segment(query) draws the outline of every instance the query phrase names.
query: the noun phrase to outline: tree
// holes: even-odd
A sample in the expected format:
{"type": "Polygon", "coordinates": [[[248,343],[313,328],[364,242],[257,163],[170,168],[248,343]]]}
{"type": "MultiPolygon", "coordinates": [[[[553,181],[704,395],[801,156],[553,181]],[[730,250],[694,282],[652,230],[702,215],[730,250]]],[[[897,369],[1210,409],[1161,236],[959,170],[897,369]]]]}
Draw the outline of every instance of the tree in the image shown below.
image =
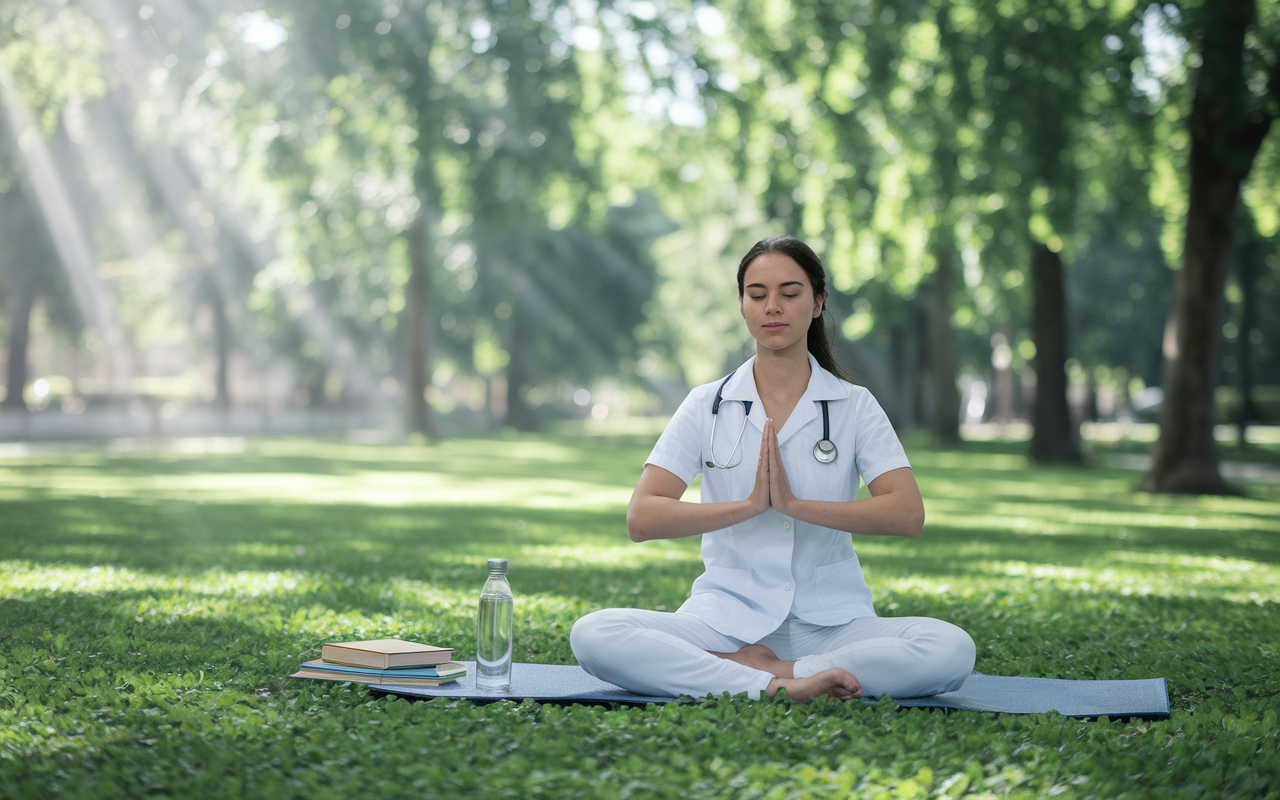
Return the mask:
{"type": "MultiPolygon", "coordinates": [[[[506,369],[505,392],[509,421],[522,427],[532,424],[524,395],[532,376],[551,376],[520,354],[537,347],[558,316],[586,320],[602,307],[595,292],[547,292],[549,284],[582,285],[613,271],[590,251],[613,234],[596,167],[582,156],[577,143],[580,130],[592,128],[592,120],[579,112],[586,91],[567,26],[574,13],[568,5],[535,6],[520,2],[491,7],[480,3],[448,4],[420,1],[390,8],[350,9],[345,3],[275,3],[290,29],[297,32],[297,49],[331,82],[355,73],[391,89],[404,104],[413,134],[410,172],[416,204],[404,233],[409,264],[404,313],[399,315],[409,427],[429,435],[435,432],[426,398],[434,352],[472,367],[478,350],[497,355],[483,359],[486,371],[506,369]],[[545,269],[555,281],[538,276],[545,269]]],[[[628,339],[648,291],[624,280],[617,293],[635,312],[609,316],[608,342],[628,339]]],[[[561,374],[572,375],[574,361],[562,358],[561,374]]],[[[594,373],[616,369],[590,361],[594,373]]],[[[643,277],[643,261],[627,267],[643,277]]]]}
{"type": "MultiPolygon", "coordinates": [[[[0,192],[0,287],[8,298],[8,332],[6,351],[5,395],[0,409],[25,411],[24,391],[29,379],[28,352],[31,316],[39,295],[58,296],[61,266],[50,241],[37,203],[23,185],[24,180],[10,164],[0,170],[0,182],[7,188],[0,192]]],[[[0,151],[9,151],[8,147],[0,142],[0,151]]]]}
{"type": "MultiPolygon", "coordinates": [[[[925,310],[931,429],[940,441],[958,439],[958,338],[955,321],[963,309],[967,326],[1022,328],[1028,311],[1024,283],[1038,288],[1041,302],[1064,297],[1062,255],[1086,242],[1093,218],[1110,202],[1124,204],[1129,186],[1106,186],[1117,165],[1137,156],[1128,137],[1115,134],[1131,124],[1142,129],[1146,108],[1133,100],[1128,65],[1137,49],[1132,7],[1122,2],[1096,11],[1070,2],[1039,4],[856,2],[834,4],[802,1],[765,7],[725,4],[742,29],[741,89],[711,95],[736,116],[744,176],[764,171],[762,205],[767,215],[820,240],[838,289],[829,303],[846,314],[845,335],[861,337],[878,321],[910,319],[885,299],[918,297],[916,306],[925,310]],[[966,277],[992,283],[982,291],[991,299],[971,304],[960,281],[961,253],[967,253],[966,277]],[[868,308],[869,287],[879,282],[894,288],[868,308]],[[1111,137],[1091,134],[1098,126],[1110,128],[1111,137]],[[751,146],[772,137],[772,149],[751,146]]],[[[1065,397],[1066,319],[1061,299],[1055,312],[1040,315],[1035,326],[1038,368],[1049,374],[1038,390],[1040,416],[1034,452],[1040,458],[1080,460],[1065,397]]],[[[909,336],[900,332],[891,337],[900,352],[909,336]]],[[[897,370],[911,359],[893,358],[897,370]]],[[[890,384],[909,385],[900,375],[890,384]]]]}
{"type": "Polygon", "coordinates": [[[995,188],[1006,200],[1006,215],[1021,220],[1033,300],[1031,322],[1036,377],[1030,457],[1038,461],[1082,462],[1078,431],[1067,404],[1068,313],[1063,254],[1077,251],[1098,228],[1098,219],[1118,205],[1125,210],[1134,206],[1131,185],[1116,178],[1142,179],[1131,163],[1140,156],[1148,109],[1134,97],[1130,64],[1141,46],[1133,32],[1134,17],[1125,2],[1085,13],[1073,2],[1029,5],[1023,13],[1008,13],[1008,8],[974,5],[979,21],[962,33],[970,57],[988,65],[980,106],[992,119],[983,153],[1005,186],[995,188]]]}
{"type": "Polygon", "coordinates": [[[1280,101],[1280,60],[1275,55],[1280,44],[1280,20],[1272,7],[1260,21],[1254,0],[1225,0],[1182,9],[1182,29],[1199,45],[1192,103],[1187,125],[1190,136],[1187,201],[1181,264],[1165,333],[1164,399],[1160,414],[1160,436],[1154,449],[1152,465],[1141,484],[1146,491],[1218,495],[1235,491],[1221,478],[1213,427],[1217,367],[1216,354],[1224,288],[1230,268],[1242,185],[1269,131],[1280,101]]]}
{"type": "MultiPolygon", "coordinates": [[[[77,334],[87,309],[75,307],[77,296],[67,278],[61,250],[50,233],[39,193],[43,188],[46,202],[55,187],[34,185],[39,178],[31,174],[29,152],[48,157],[46,140],[66,137],[62,128],[65,105],[73,97],[91,101],[105,89],[98,62],[102,44],[89,20],[79,13],[48,14],[43,8],[20,2],[0,7],[0,287],[9,297],[6,392],[1,408],[25,411],[24,391],[28,378],[28,350],[32,314],[37,300],[43,298],[53,324],[77,334]],[[70,42],[83,48],[65,60],[57,55],[70,42]]],[[[72,206],[60,210],[73,215],[82,209],[72,206]]]]}

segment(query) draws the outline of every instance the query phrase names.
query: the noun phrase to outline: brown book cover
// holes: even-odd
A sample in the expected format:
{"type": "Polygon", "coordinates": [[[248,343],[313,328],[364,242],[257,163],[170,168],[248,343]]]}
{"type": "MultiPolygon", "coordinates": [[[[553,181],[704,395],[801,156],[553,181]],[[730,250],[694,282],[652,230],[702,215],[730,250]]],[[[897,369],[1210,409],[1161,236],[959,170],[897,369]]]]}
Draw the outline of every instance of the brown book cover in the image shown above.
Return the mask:
{"type": "Polygon", "coordinates": [[[394,639],[373,640],[323,644],[321,652],[322,661],[346,665],[382,669],[410,668],[431,666],[451,661],[453,649],[394,639]]]}

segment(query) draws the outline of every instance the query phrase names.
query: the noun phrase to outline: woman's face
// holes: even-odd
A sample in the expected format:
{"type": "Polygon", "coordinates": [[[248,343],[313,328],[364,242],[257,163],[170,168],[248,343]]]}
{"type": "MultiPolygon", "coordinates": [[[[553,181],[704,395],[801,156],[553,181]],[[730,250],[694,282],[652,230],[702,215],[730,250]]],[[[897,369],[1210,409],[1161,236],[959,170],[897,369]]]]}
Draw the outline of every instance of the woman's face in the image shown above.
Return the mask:
{"type": "Polygon", "coordinates": [[[766,253],[756,258],[747,268],[743,277],[743,294],[740,299],[741,311],[750,332],[760,346],[779,353],[798,348],[802,352],[807,352],[807,333],[812,321],[821,314],[825,296],[815,297],[807,273],[790,257],[780,253],[766,253]]]}

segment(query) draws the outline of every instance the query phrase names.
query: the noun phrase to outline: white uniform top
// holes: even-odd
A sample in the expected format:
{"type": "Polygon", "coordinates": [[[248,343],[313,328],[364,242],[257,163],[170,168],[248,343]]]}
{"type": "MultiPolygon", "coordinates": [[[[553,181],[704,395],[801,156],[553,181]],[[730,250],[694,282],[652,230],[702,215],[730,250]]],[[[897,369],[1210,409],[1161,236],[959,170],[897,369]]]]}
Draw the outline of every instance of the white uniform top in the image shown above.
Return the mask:
{"type": "MultiPolygon", "coordinates": [[[[790,614],[816,625],[840,625],[860,617],[875,616],[871,594],[854,551],[851,534],[788,518],[772,508],[750,520],[701,536],[705,571],[693,584],[691,596],[678,611],[693,614],[719,632],[751,643],[775,630],[790,614]]],[[[781,457],[793,495],[803,499],[850,501],[857,498],[860,476],[866,484],[890,470],[911,466],[883,410],[867,389],[842,381],[820,367],[810,353],[811,378],[805,392],[778,434],[781,457]],[[812,448],[823,436],[821,400],[829,400],[830,438],[838,450],[838,458],[828,465],[816,461],[812,448]]],[[[716,431],[715,460],[723,464],[742,458],[740,465],[727,469],[705,467],[711,453],[712,405],[719,381],[696,387],[677,410],[646,462],[670,471],[688,485],[702,471],[701,502],[726,502],[747,499],[753,490],[766,414],[753,378],[754,356],[738,369],[724,386],[716,431]],[[743,422],[743,403],[732,401],[752,401],[739,452],[730,456],[743,422]]]]}

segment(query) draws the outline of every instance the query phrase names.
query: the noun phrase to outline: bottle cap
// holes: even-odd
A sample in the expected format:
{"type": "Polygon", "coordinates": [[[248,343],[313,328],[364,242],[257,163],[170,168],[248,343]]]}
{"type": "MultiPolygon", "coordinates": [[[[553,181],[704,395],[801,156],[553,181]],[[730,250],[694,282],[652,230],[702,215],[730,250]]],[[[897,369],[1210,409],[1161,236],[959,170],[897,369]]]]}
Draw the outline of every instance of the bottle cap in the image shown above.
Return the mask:
{"type": "Polygon", "coordinates": [[[508,567],[508,560],[505,558],[490,558],[488,561],[488,571],[499,571],[506,574],[508,567]]]}

